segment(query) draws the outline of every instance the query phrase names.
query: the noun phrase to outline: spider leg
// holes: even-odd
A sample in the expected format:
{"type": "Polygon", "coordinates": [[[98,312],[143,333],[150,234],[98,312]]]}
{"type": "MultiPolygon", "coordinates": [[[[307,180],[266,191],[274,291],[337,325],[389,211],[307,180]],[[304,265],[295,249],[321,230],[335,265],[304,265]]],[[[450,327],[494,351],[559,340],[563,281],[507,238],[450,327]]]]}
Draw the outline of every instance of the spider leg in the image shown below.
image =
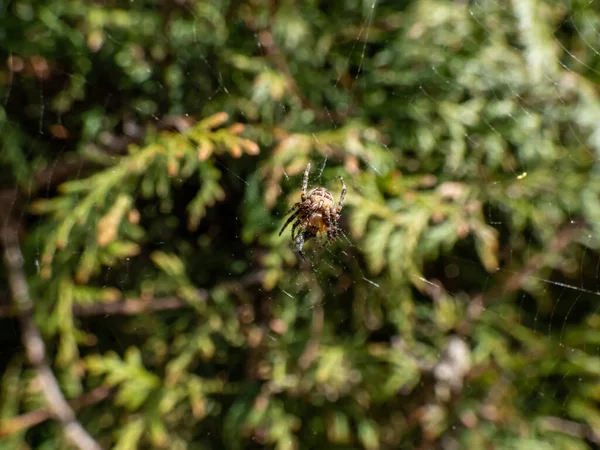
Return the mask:
{"type": "Polygon", "coordinates": [[[334,216],[332,219],[332,222],[330,230],[328,230],[328,243],[339,240],[340,236],[339,232],[341,231],[338,224],[337,219],[338,218],[334,216]]]}
{"type": "Polygon", "coordinates": [[[344,205],[344,201],[347,189],[344,181],[342,177],[340,175],[340,180],[342,184],[342,189],[336,210],[337,214],[341,213],[342,209],[344,205]]]}
{"type": "Polygon", "coordinates": [[[335,230],[336,224],[333,217],[332,218],[331,209],[326,207],[325,212],[325,223],[327,227],[327,239],[333,239],[334,237],[335,230]]]}
{"type": "Polygon", "coordinates": [[[286,216],[301,206],[301,202],[296,202],[284,215],[286,216]]]}
{"type": "Polygon", "coordinates": [[[293,224],[292,231],[292,239],[294,239],[295,233],[295,232],[297,228],[302,222],[302,217],[301,217],[293,224]]]}
{"type": "Polygon", "coordinates": [[[287,220],[280,231],[279,236],[282,234],[285,229],[289,224],[291,222],[300,214],[300,213],[299,209],[298,211],[294,212],[287,220]]]}
{"type": "Polygon", "coordinates": [[[306,194],[308,185],[308,178],[311,166],[310,162],[309,162],[304,173],[302,186],[302,190],[301,199],[303,203],[307,198],[306,194]]]}

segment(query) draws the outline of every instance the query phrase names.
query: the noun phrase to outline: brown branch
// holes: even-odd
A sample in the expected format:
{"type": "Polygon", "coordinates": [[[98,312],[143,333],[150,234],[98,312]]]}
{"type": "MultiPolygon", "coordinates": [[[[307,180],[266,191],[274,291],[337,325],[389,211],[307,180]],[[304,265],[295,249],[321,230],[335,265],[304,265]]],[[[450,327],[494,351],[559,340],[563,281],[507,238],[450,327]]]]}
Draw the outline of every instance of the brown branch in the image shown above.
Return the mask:
{"type": "Polygon", "coordinates": [[[548,254],[552,255],[562,253],[566,247],[572,243],[585,227],[584,224],[568,225],[556,234],[550,243],[548,248],[532,256],[526,263],[524,269],[518,273],[515,273],[509,276],[503,287],[508,291],[515,291],[520,289],[524,280],[538,272],[540,268],[544,266],[544,259],[548,254]]]}
{"type": "Polygon", "coordinates": [[[540,418],[541,426],[547,430],[561,433],[575,437],[586,439],[597,444],[600,443],[600,438],[596,432],[590,427],[586,425],[568,420],[557,417],[548,416],[540,418]]]}
{"type": "Polygon", "coordinates": [[[475,302],[487,302],[495,298],[503,298],[506,294],[515,292],[521,289],[524,283],[531,277],[538,273],[540,269],[546,266],[546,257],[562,253],[577,237],[586,226],[583,222],[578,224],[566,226],[555,235],[546,248],[539,252],[534,254],[527,260],[523,266],[513,271],[509,269],[502,269],[500,270],[508,275],[493,288],[486,292],[482,293],[475,297],[475,302]]]}
{"type": "MultiPolygon", "coordinates": [[[[98,303],[87,305],[74,305],[73,312],[75,316],[86,317],[108,315],[115,315],[130,316],[146,312],[153,312],[175,310],[191,306],[189,302],[178,297],[172,296],[167,297],[155,298],[146,300],[135,298],[113,303],[98,303]]],[[[208,297],[208,293],[203,290],[199,290],[200,301],[205,301],[208,297]]]]}
{"type": "Polygon", "coordinates": [[[248,13],[245,18],[248,28],[256,33],[261,46],[265,51],[265,55],[270,61],[284,76],[289,87],[298,98],[303,108],[312,111],[318,120],[331,120],[339,121],[343,120],[351,114],[352,110],[350,105],[344,113],[327,110],[323,111],[313,105],[301,91],[296,80],[292,74],[285,58],[276,44],[270,31],[266,29],[260,29],[253,17],[248,13]]]}
{"type": "MultiPolygon", "coordinates": [[[[172,296],[167,297],[151,298],[147,299],[131,298],[120,302],[110,303],[96,303],[84,305],[73,305],[73,315],[80,317],[88,317],[108,315],[113,315],[130,316],[146,312],[155,312],[180,309],[190,306],[190,303],[178,297],[172,296]]],[[[19,315],[15,307],[11,305],[0,306],[0,317],[15,317],[19,315]]],[[[201,289],[199,292],[202,302],[207,298],[207,292],[201,289]]]]}
{"type": "MultiPolygon", "coordinates": [[[[0,424],[0,438],[28,429],[54,417],[52,411],[47,408],[41,408],[21,415],[13,418],[0,424]]],[[[84,407],[93,405],[100,402],[108,397],[111,393],[111,389],[102,385],[89,392],[82,395],[76,399],[69,402],[69,404],[74,411],[78,411],[84,407]]]]}
{"type": "Polygon", "coordinates": [[[74,411],[64,398],[57,381],[47,361],[45,345],[39,330],[33,318],[33,304],[23,268],[24,262],[18,239],[16,228],[7,225],[2,229],[4,248],[4,261],[13,303],[21,324],[21,338],[30,364],[36,369],[41,388],[52,417],[58,421],[67,440],[76,448],[82,450],[101,450],[100,446],[87,432],[77,420],[74,411]]]}
{"type": "MultiPolygon", "coordinates": [[[[144,299],[140,298],[130,298],[123,301],[111,303],[97,303],[73,306],[73,315],[80,317],[107,316],[111,315],[130,316],[143,313],[176,310],[192,306],[190,302],[175,296],[165,296],[167,297],[148,298],[144,299]]],[[[244,276],[241,280],[226,282],[219,285],[219,287],[232,291],[255,285],[260,284],[264,278],[265,271],[257,271],[244,276]]],[[[18,316],[18,311],[14,306],[10,305],[0,306],[0,317],[14,317],[18,316]]],[[[210,296],[209,291],[205,289],[198,289],[197,292],[201,302],[207,301],[210,296]]]]}

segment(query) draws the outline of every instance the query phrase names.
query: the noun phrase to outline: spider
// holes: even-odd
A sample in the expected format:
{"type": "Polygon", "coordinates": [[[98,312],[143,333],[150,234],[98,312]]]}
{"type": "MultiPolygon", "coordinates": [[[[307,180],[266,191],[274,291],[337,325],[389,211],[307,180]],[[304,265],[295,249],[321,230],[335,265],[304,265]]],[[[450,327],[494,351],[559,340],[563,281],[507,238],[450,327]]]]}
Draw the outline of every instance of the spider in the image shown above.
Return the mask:
{"type": "Polygon", "coordinates": [[[295,219],[297,219],[292,227],[292,240],[295,241],[299,254],[304,258],[303,246],[306,241],[317,236],[318,233],[326,233],[327,238],[326,243],[336,238],[339,231],[338,223],[343,206],[346,192],[346,186],[341,176],[342,190],[336,207],[333,195],[326,189],[322,187],[318,187],[311,190],[307,196],[308,178],[311,166],[309,162],[304,173],[302,186],[301,201],[294,204],[286,214],[294,213],[287,220],[280,231],[279,235],[281,235],[287,226],[295,219]],[[303,231],[295,235],[295,231],[299,226],[303,231]]]}

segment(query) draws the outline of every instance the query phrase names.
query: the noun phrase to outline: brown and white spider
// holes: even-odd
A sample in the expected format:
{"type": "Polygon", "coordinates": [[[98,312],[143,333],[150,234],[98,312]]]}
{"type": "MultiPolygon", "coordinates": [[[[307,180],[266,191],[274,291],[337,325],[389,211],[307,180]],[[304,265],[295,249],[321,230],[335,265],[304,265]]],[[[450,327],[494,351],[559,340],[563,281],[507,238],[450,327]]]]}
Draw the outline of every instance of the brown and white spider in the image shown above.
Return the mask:
{"type": "Polygon", "coordinates": [[[326,233],[327,243],[337,237],[339,230],[338,222],[342,211],[346,190],[346,186],[341,176],[342,190],[336,207],[333,195],[326,189],[322,187],[313,188],[307,195],[308,179],[311,166],[309,162],[304,173],[302,186],[301,201],[296,203],[292,207],[286,214],[293,213],[287,220],[280,231],[279,235],[281,235],[287,226],[295,219],[296,220],[292,227],[292,240],[295,241],[299,254],[304,258],[303,246],[306,241],[317,236],[318,233],[326,233]],[[298,227],[303,231],[298,233],[295,237],[295,232],[298,227]]]}

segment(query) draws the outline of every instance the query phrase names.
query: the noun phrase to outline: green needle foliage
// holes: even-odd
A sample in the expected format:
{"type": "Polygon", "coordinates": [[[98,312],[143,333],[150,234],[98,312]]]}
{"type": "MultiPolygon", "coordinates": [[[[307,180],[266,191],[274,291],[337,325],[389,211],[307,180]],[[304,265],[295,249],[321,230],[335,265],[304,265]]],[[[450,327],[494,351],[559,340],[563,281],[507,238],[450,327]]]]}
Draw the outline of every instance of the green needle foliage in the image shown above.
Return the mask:
{"type": "MultiPolygon", "coordinates": [[[[600,316],[598,312],[600,248],[600,43],[600,8],[588,0],[448,1],[444,0],[291,2],[163,1],[102,2],[13,0],[0,8],[0,232],[19,235],[37,324],[45,341],[49,364],[78,420],[102,447],[120,449],[456,449],[586,449],[600,446],[600,316]],[[341,175],[348,187],[339,239],[328,243],[320,237],[306,243],[307,261],[299,259],[288,230],[279,236],[285,213],[300,197],[302,174],[310,161],[309,188],[323,186],[339,200],[341,175]]],[[[67,448],[63,428],[48,412],[44,392],[20,342],[21,332],[4,271],[0,278],[0,449],[67,448]]]]}

